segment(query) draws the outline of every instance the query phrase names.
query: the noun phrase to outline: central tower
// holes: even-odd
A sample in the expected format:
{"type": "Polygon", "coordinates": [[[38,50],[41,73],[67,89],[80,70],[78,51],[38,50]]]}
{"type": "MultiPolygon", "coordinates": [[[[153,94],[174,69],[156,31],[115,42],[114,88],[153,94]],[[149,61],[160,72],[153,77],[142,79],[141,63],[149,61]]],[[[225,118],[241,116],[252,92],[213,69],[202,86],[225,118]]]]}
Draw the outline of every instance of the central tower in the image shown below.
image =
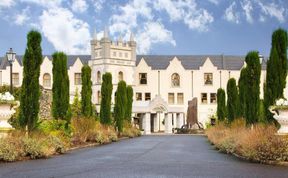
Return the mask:
{"type": "MultiPolygon", "coordinates": [[[[121,35],[116,41],[112,41],[109,37],[109,32],[107,28],[104,29],[104,35],[102,39],[98,40],[96,30],[94,33],[93,38],[91,41],[91,61],[89,61],[89,66],[91,67],[92,71],[93,95],[92,99],[93,103],[97,104],[97,107],[101,103],[101,91],[102,75],[107,72],[111,73],[112,75],[113,92],[112,95],[112,102],[114,105],[114,95],[117,88],[118,81],[124,80],[127,85],[133,85],[134,76],[134,72],[136,65],[136,43],[134,39],[132,32],[130,36],[130,41],[127,42],[123,41],[121,35]]],[[[96,108],[99,112],[99,107],[96,108]]]]}

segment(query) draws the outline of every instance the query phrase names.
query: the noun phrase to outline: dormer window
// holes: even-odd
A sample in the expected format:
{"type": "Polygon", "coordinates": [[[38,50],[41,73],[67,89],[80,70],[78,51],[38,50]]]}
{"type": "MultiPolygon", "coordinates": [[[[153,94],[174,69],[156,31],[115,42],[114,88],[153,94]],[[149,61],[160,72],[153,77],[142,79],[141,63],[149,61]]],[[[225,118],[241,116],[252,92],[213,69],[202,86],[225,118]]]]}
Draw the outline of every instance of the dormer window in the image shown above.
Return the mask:
{"type": "Polygon", "coordinates": [[[147,73],[139,73],[139,83],[144,85],[147,84],[147,73]]]}
{"type": "Polygon", "coordinates": [[[213,83],[213,74],[211,73],[204,73],[204,84],[207,85],[212,85],[213,83]]]}

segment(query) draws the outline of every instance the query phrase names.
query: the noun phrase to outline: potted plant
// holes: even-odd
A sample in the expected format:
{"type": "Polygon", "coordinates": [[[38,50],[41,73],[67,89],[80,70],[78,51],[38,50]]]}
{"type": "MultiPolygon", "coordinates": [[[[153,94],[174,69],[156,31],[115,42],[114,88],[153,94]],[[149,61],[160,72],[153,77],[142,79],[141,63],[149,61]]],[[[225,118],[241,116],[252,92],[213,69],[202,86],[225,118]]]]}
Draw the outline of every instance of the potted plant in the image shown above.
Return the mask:
{"type": "Polygon", "coordinates": [[[276,105],[274,105],[269,108],[270,112],[274,114],[274,116],[273,116],[277,121],[280,125],[280,128],[277,133],[282,135],[284,134],[288,134],[288,101],[285,99],[282,98],[276,101],[276,105]]]}

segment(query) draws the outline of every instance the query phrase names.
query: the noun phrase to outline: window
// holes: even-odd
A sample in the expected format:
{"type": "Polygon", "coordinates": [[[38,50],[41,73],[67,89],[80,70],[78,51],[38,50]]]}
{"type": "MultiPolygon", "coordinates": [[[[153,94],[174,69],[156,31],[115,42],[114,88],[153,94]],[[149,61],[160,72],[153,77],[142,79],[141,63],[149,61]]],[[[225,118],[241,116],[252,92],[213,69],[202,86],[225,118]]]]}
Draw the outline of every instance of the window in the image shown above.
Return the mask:
{"type": "Polygon", "coordinates": [[[122,81],[123,79],[123,72],[121,70],[118,74],[118,81],[122,81]]]}
{"type": "Polygon", "coordinates": [[[101,72],[99,70],[97,73],[97,83],[101,83],[101,72]]]}
{"type": "Polygon", "coordinates": [[[173,75],[172,73],[171,79],[171,83],[173,87],[179,87],[180,85],[180,78],[179,74],[175,73],[173,75]]]}
{"type": "Polygon", "coordinates": [[[151,93],[145,93],[145,101],[151,100],[151,93]]]}
{"type": "Polygon", "coordinates": [[[211,93],[210,96],[210,103],[214,103],[212,104],[216,103],[216,97],[217,99],[216,94],[217,93],[211,93]]]}
{"type": "Polygon", "coordinates": [[[50,74],[46,73],[43,75],[43,87],[51,87],[51,78],[50,74]]]}
{"type": "Polygon", "coordinates": [[[19,85],[19,73],[12,73],[12,84],[15,85],[19,85]]]}
{"type": "Polygon", "coordinates": [[[101,102],[101,91],[98,91],[97,93],[97,97],[98,101],[97,99],[99,105],[101,102]]]}
{"type": "Polygon", "coordinates": [[[75,73],[74,77],[74,81],[75,85],[81,85],[81,73],[75,73]]]}
{"type": "Polygon", "coordinates": [[[213,74],[211,73],[204,73],[204,81],[205,85],[212,85],[213,83],[213,74]]]}
{"type": "Polygon", "coordinates": [[[174,104],[174,93],[168,93],[168,103],[170,104],[174,104]]]}
{"type": "Polygon", "coordinates": [[[177,104],[183,104],[184,102],[184,94],[182,93],[178,93],[177,96],[177,104]]]}
{"type": "Polygon", "coordinates": [[[202,103],[207,104],[207,93],[201,93],[201,101],[202,103]]]}
{"type": "Polygon", "coordinates": [[[136,93],[136,101],[142,101],[142,93],[136,93]]]}
{"type": "Polygon", "coordinates": [[[139,73],[139,78],[140,84],[147,84],[147,73],[139,73]]]}

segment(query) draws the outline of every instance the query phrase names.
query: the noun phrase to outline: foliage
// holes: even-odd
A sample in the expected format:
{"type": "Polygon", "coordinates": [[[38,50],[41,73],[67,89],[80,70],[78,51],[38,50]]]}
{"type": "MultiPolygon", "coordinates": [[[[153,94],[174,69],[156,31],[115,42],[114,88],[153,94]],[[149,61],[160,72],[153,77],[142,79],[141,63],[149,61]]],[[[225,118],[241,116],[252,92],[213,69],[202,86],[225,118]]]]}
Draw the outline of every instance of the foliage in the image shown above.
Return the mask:
{"type": "MultiPolygon", "coordinates": [[[[15,98],[15,100],[19,100],[20,99],[21,89],[20,87],[14,87],[13,85],[13,95],[15,98]]],[[[10,86],[8,85],[2,85],[4,86],[0,86],[0,93],[10,92],[10,86]]]]}
{"type": "Polygon", "coordinates": [[[240,77],[238,81],[239,95],[239,101],[241,104],[239,106],[239,110],[240,116],[244,118],[246,114],[246,97],[248,96],[247,93],[248,89],[247,88],[248,79],[247,72],[247,67],[246,67],[241,70],[240,77]]]}
{"type": "Polygon", "coordinates": [[[230,78],[228,81],[227,86],[227,116],[228,122],[232,123],[231,122],[235,119],[238,118],[240,114],[239,113],[239,108],[238,110],[239,103],[238,90],[236,84],[236,82],[234,78],[230,78]]]}
{"type": "Polygon", "coordinates": [[[225,120],[226,112],[226,98],[224,89],[220,88],[217,91],[217,117],[219,121],[223,121],[225,120]]]}
{"type": "Polygon", "coordinates": [[[141,135],[141,134],[140,130],[136,128],[131,125],[131,122],[130,122],[126,120],[126,121],[123,122],[123,132],[120,134],[124,137],[128,137],[131,138],[136,137],[141,135]]]}
{"type": "Polygon", "coordinates": [[[253,129],[248,128],[244,125],[246,125],[245,120],[241,119],[242,120],[236,120],[232,122],[231,126],[228,126],[223,123],[220,123],[214,127],[212,127],[206,131],[208,138],[216,147],[222,151],[229,153],[237,154],[247,159],[261,162],[274,161],[288,161],[288,136],[279,136],[275,134],[277,130],[274,125],[255,124],[253,129]]]}
{"type": "Polygon", "coordinates": [[[113,88],[112,81],[112,77],[111,73],[105,73],[102,77],[102,82],[103,80],[101,87],[101,100],[100,117],[100,122],[103,124],[109,125],[112,123],[111,118],[111,97],[113,88]]]}
{"type": "Polygon", "coordinates": [[[131,121],[132,108],[133,100],[133,88],[131,86],[127,86],[126,90],[127,96],[127,102],[125,114],[125,119],[129,121],[130,123],[131,121]]]}
{"type": "Polygon", "coordinates": [[[53,66],[52,70],[53,74],[53,83],[52,90],[53,94],[52,107],[52,114],[55,119],[60,119],[69,121],[71,119],[68,117],[69,111],[69,84],[69,80],[67,68],[67,55],[62,52],[57,52],[52,55],[53,57],[53,62],[52,60],[53,66]]]}
{"type": "Polygon", "coordinates": [[[126,85],[125,81],[120,81],[118,84],[117,90],[116,93],[115,102],[114,113],[114,117],[116,122],[116,126],[118,130],[118,132],[122,132],[123,130],[123,124],[125,116],[125,112],[127,103],[127,98],[126,85]]]}
{"type": "Polygon", "coordinates": [[[72,117],[74,117],[79,118],[81,115],[81,103],[79,99],[78,88],[76,88],[75,94],[72,105],[71,106],[72,117]]]}
{"type": "Polygon", "coordinates": [[[82,68],[81,73],[82,84],[81,97],[81,109],[82,113],[85,117],[89,117],[92,116],[93,111],[92,104],[92,88],[91,73],[91,69],[88,65],[84,65],[82,68]]]}
{"type": "Polygon", "coordinates": [[[16,145],[13,140],[4,139],[0,139],[0,162],[1,160],[4,161],[14,161],[18,159],[19,159],[20,155],[20,151],[17,143],[16,145]]]}
{"type": "Polygon", "coordinates": [[[245,93],[245,104],[246,108],[245,112],[245,116],[247,124],[253,124],[257,122],[259,117],[260,96],[260,84],[261,66],[259,58],[259,53],[256,51],[252,51],[247,54],[245,61],[247,64],[246,70],[247,74],[247,79],[246,83],[247,91],[250,91],[245,93]]]}
{"type": "Polygon", "coordinates": [[[264,102],[266,114],[267,121],[270,122],[275,121],[272,114],[270,113],[269,108],[270,106],[275,104],[276,99],[283,97],[283,88],[284,90],[286,84],[287,68],[287,47],[288,43],[287,38],[287,32],[281,28],[273,32],[272,39],[272,46],[271,48],[269,60],[267,62],[266,77],[266,81],[264,89],[264,102]]]}
{"type": "Polygon", "coordinates": [[[33,130],[38,120],[39,107],[40,88],[39,84],[40,66],[43,59],[42,55],[41,42],[41,34],[36,31],[30,31],[27,36],[27,47],[24,55],[23,62],[23,78],[21,90],[20,105],[19,121],[21,127],[24,128],[27,126],[29,131],[33,130]]]}

